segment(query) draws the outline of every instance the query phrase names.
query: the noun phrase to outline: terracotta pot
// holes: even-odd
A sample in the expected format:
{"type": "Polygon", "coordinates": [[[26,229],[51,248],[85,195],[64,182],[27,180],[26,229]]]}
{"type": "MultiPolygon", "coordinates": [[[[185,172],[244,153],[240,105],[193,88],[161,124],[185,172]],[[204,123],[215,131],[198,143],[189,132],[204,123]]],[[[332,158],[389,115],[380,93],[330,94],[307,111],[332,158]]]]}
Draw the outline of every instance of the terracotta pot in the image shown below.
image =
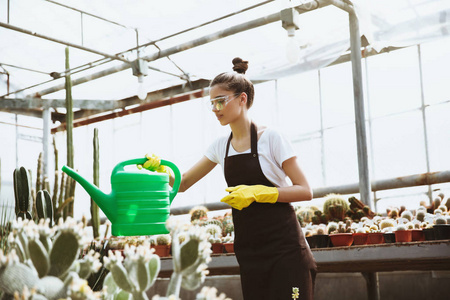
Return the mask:
{"type": "Polygon", "coordinates": [[[383,234],[382,232],[372,232],[368,234],[368,239],[367,243],[370,244],[380,244],[384,243],[384,239],[383,234]]]}
{"type": "Polygon", "coordinates": [[[227,253],[234,253],[234,243],[225,243],[223,244],[227,253]]]}
{"type": "Polygon", "coordinates": [[[368,237],[368,233],[353,233],[353,244],[356,245],[363,245],[367,244],[368,237]]]}
{"type": "Polygon", "coordinates": [[[212,243],[212,253],[223,253],[224,249],[224,247],[223,243],[212,243]]]}
{"type": "Polygon", "coordinates": [[[412,231],[410,230],[399,230],[395,231],[395,236],[396,242],[411,242],[412,240],[412,231]]]}
{"type": "Polygon", "coordinates": [[[170,254],[170,245],[155,245],[154,247],[155,251],[155,254],[159,256],[160,257],[168,257],[170,254]]]}
{"type": "Polygon", "coordinates": [[[333,234],[330,234],[331,243],[336,247],[344,246],[348,246],[352,245],[353,241],[353,237],[352,233],[337,233],[333,234]]]}
{"type": "Polygon", "coordinates": [[[436,240],[445,240],[450,239],[450,224],[435,224],[434,226],[433,224],[434,235],[436,240]]]}
{"type": "Polygon", "coordinates": [[[413,229],[412,232],[412,241],[425,241],[425,235],[422,229],[413,229]]]}
{"type": "Polygon", "coordinates": [[[383,235],[385,243],[394,243],[396,242],[395,237],[395,233],[393,232],[386,232],[388,233],[384,233],[383,235]]]}

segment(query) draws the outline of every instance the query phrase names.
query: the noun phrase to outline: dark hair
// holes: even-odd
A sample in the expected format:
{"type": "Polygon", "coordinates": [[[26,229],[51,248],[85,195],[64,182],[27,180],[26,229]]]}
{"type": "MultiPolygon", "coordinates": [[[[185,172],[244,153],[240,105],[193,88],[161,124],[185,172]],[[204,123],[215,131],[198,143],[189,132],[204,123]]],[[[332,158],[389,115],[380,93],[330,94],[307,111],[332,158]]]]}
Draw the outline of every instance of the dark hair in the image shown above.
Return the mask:
{"type": "Polygon", "coordinates": [[[233,91],[236,93],[240,93],[245,92],[247,95],[247,108],[250,108],[252,105],[254,97],[254,88],[252,82],[244,75],[248,68],[248,61],[243,61],[241,58],[237,57],[232,60],[233,66],[233,72],[225,72],[218,75],[211,81],[210,87],[217,85],[221,85],[225,89],[229,91],[233,91]]]}

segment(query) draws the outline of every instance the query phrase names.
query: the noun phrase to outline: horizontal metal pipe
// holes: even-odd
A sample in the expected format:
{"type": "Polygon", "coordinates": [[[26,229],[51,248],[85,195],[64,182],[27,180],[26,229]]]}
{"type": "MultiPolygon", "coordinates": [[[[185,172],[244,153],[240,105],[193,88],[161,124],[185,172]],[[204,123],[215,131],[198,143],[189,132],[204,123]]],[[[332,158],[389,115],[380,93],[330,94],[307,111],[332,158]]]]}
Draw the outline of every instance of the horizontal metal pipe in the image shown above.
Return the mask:
{"type": "MultiPolygon", "coordinates": [[[[281,20],[279,12],[231,27],[227,29],[205,36],[195,40],[187,42],[153,54],[144,57],[142,58],[148,61],[152,61],[199,46],[229,36],[275,22],[281,20]]],[[[125,70],[131,67],[131,64],[125,63],[90,75],[72,80],[72,86],[80,84],[112,74],[125,70]]],[[[303,4],[295,7],[301,14],[321,7],[327,6],[331,4],[329,0],[317,0],[318,5],[310,5],[310,3],[303,4]]],[[[35,93],[35,96],[42,96],[59,91],[64,89],[65,85],[61,84],[35,93]]]]}
{"type": "MultiPolygon", "coordinates": [[[[371,182],[372,191],[377,191],[401,188],[427,185],[445,183],[450,182],[450,170],[446,171],[434,172],[412,175],[381,180],[373,181],[371,182]]],[[[320,198],[332,193],[340,194],[342,195],[359,193],[359,183],[353,183],[353,184],[337,186],[323,187],[313,189],[314,198],[320,198]]],[[[226,209],[230,209],[230,206],[221,202],[216,202],[212,203],[201,204],[206,207],[211,211],[226,209]]],[[[187,214],[195,205],[193,206],[189,206],[174,208],[171,209],[171,214],[176,215],[187,214]]]]}
{"type": "MultiPolygon", "coordinates": [[[[19,99],[5,98],[0,101],[0,109],[8,108],[15,109],[23,108],[27,109],[32,108],[46,108],[50,107],[55,108],[63,108],[66,106],[65,99],[51,99],[33,98],[19,99]]],[[[94,110],[112,110],[123,107],[115,100],[88,100],[78,99],[73,101],[73,107],[76,108],[94,110]]]]}
{"type": "Polygon", "coordinates": [[[126,62],[127,64],[131,64],[126,59],[119,57],[115,55],[111,55],[106,53],[89,48],[83,46],[68,42],[57,39],[41,34],[22,28],[9,24],[1,22],[0,21],[0,26],[8,29],[20,32],[26,34],[41,38],[58,43],[63,44],[67,46],[75,48],[96,54],[113,59],[123,61],[121,62],[126,62]]]}

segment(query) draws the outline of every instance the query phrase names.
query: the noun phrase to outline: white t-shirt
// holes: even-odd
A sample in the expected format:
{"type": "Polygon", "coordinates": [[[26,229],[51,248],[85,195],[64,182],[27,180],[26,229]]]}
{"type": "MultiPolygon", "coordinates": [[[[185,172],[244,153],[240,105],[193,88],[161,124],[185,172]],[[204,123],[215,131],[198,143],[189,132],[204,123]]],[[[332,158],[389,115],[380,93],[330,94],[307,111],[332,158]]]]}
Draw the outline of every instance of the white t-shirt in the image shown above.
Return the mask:
{"type": "MultiPolygon", "coordinates": [[[[261,168],[267,179],[277,187],[284,187],[289,185],[286,179],[286,175],[282,168],[282,163],[286,160],[295,156],[293,148],[290,142],[278,132],[270,128],[266,128],[261,135],[258,141],[258,152],[261,168]]],[[[229,135],[217,139],[210,145],[205,154],[206,157],[213,162],[219,164],[224,168],[224,160],[226,151],[226,147],[229,135]]],[[[237,152],[230,143],[228,155],[229,156],[248,153],[252,152],[250,148],[242,152],[237,152]]]]}

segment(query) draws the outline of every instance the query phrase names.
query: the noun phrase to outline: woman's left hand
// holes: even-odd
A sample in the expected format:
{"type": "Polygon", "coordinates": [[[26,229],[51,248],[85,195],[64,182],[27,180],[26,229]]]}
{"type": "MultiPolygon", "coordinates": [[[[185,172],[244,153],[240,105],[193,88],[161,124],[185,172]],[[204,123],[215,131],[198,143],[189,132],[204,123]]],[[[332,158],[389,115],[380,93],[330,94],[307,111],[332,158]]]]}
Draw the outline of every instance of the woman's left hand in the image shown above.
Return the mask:
{"type": "Polygon", "coordinates": [[[252,203],[256,201],[262,203],[275,203],[278,198],[278,189],[274,187],[269,187],[262,185],[254,185],[250,186],[244,185],[240,185],[235,187],[230,187],[225,190],[231,193],[220,200],[225,203],[226,203],[234,208],[240,210],[247,207],[252,203]]]}

